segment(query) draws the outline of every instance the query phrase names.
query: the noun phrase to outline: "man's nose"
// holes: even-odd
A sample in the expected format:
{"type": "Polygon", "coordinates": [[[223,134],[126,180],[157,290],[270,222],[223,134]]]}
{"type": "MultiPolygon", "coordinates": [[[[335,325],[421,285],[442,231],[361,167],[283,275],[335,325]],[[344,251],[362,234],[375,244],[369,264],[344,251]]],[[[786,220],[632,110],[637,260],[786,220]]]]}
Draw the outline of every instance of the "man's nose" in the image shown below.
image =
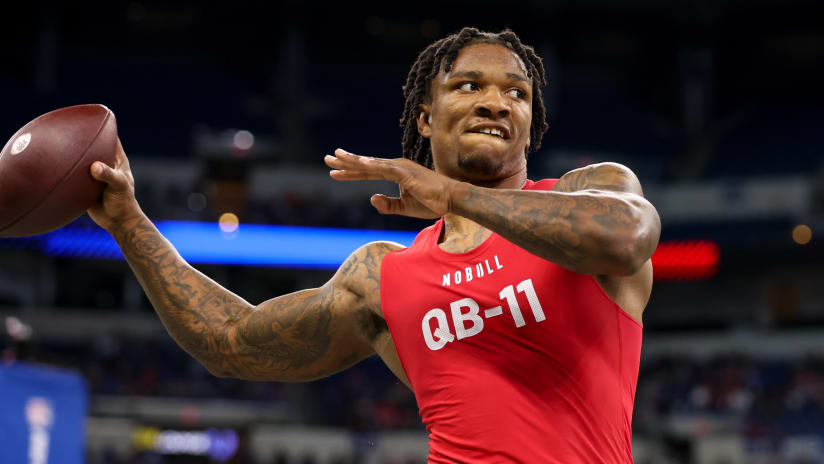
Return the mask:
{"type": "Polygon", "coordinates": [[[478,114],[485,117],[500,118],[508,116],[510,112],[510,107],[504,95],[498,89],[489,89],[481,95],[476,108],[478,114]]]}

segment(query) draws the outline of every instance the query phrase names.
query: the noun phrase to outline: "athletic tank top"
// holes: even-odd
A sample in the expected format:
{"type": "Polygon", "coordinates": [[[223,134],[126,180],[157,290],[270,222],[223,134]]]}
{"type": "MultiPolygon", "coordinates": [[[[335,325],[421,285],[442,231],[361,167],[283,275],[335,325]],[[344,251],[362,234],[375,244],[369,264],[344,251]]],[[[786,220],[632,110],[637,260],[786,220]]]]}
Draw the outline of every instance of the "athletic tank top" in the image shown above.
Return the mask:
{"type": "MultiPolygon", "coordinates": [[[[411,247],[393,252],[383,257],[380,284],[382,310],[403,367],[413,389],[423,422],[429,433],[429,463],[548,463],[557,464],[632,463],[631,440],[631,419],[640,358],[642,327],[607,296],[593,276],[574,273],[528,252],[494,233],[478,247],[464,253],[448,253],[437,246],[443,225],[443,219],[420,232],[411,247]]],[[[550,190],[557,180],[545,180],[526,183],[525,190],[550,190]]]]}

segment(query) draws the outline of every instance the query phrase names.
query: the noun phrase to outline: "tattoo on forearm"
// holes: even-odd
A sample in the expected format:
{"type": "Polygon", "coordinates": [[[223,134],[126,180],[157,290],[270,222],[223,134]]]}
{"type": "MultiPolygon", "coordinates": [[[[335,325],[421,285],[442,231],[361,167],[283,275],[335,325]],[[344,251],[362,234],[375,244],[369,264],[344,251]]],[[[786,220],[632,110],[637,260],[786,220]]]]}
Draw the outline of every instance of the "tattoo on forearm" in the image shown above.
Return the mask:
{"type": "Polygon", "coordinates": [[[457,204],[458,213],[492,230],[534,254],[581,272],[588,272],[608,266],[608,257],[603,255],[611,240],[631,240],[637,237],[637,231],[642,218],[637,205],[609,191],[621,191],[640,192],[640,187],[634,187],[625,173],[615,169],[585,169],[571,172],[558,181],[554,190],[565,194],[547,198],[547,192],[535,191],[508,191],[504,192],[482,189],[457,204]]]}
{"type": "Polygon", "coordinates": [[[235,323],[252,308],[250,304],[228,292],[213,281],[192,268],[183,260],[147,219],[143,218],[119,239],[123,252],[168,331],[183,348],[208,366],[224,366],[229,358],[226,331],[222,329],[235,323]]]}

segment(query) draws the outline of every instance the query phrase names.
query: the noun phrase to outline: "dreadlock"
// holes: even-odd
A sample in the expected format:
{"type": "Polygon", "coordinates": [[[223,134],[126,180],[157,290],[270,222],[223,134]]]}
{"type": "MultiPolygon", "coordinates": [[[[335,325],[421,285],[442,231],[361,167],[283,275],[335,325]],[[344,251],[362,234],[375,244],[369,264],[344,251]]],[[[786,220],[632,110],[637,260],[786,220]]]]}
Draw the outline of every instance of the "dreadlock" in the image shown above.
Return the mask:
{"type": "Polygon", "coordinates": [[[483,32],[475,28],[465,27],[457,33],[447,36],[431,44],[420,54],[410,70],[403,91],[406,101],[400,124],[404,131],[402,143],[403,156],[425,166],[432,166],[430,141],[418,133],[417,121],[421,105],[430,99],[430,84],[440,71],[449,72],[460,51],[467,46],[481,43],[502,45],[516,53],[526,66],[528,77],[532,80],[533,100],[533,107],[530,135],[530,151],[537,151],[540,147],[542,138],[548,127],[542,93],[542,89],[547,83],[542,61],[532,47],[523,45],[518,36],[509,29],[496,33],[483,32]]]}

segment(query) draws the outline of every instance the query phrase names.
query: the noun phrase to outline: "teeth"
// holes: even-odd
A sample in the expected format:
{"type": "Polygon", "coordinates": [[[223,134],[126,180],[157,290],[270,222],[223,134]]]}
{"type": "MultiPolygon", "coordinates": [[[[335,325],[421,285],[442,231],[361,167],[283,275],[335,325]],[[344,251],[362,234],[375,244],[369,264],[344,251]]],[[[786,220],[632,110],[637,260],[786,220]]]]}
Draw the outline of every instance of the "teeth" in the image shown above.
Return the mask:
{"type": "Polygon", "coordinates": [[[498,129],[490,128],[483,128],[478,132],[490,135],[494,135],[499,137],[504,138],[504,135],[502,131],[498,129]]]}

